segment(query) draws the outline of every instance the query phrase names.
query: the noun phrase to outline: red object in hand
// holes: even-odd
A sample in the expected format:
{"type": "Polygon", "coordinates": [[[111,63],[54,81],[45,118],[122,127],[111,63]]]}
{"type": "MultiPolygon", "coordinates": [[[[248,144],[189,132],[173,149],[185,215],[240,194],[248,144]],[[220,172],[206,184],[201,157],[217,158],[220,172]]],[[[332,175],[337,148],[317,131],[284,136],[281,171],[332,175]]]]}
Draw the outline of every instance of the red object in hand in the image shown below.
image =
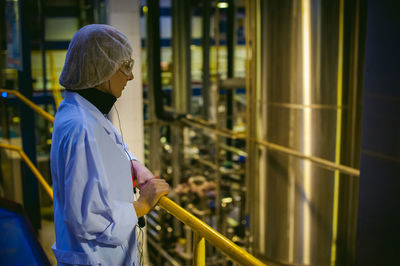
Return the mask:
{"type": "Polygon", "coordinates": [[[133,188],[137,187],[136,186],[135,181],[136,175],[135,170],[133,166],[133,164],[131,164],[131,170],[132,180],[133,188]]]}

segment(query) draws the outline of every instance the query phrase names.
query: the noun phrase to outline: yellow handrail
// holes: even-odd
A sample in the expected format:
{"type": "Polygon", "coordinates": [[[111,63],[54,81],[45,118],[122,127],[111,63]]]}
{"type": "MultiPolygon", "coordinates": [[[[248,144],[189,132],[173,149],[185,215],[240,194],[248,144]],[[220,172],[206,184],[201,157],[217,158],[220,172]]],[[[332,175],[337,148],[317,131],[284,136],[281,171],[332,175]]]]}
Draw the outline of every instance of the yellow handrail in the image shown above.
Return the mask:
{"type": "MultiPolygon", "coordinates": [[[[195,263],[199,262],[199,259],[206,259],[200,257],[205,255],[203,237],[220,250],[236,261],[244,265],[266,265],[246,251],[235,244],[230,240],[190,213],[165,196],[159,200],[158,205],[196,232],[195,239],[198,239],[199,246],[197,246],[196,251],[197,255],[195,263]]],[[[20,154],[23,159],[27,164],[51,198],[53,199],[53,192],[51,187],[47,183],[43,177],[24,152],[21,148],[16,146],[0,143],[0,147],[16,151],[20,154]]],[[[52,123],[54,123],[54,117],[49,114],[17,91],[0,89],[0,92],[5,92],[16,95],[20,99],[39,114],[43,116],[52,123]]],[[[203,264],[198,265],[204,265],[204,261],[203,264]]]]}
{"type": "Polygon", "coordinates": [[[0,93],[6,92],[6,93],[15,95],[16,96],[22,101],[30,107],[40,115],[52,123],[54,123],[54,117],[31,101],[19,92],[15,90],[11,90],[3,89],[0,88],[0,93]]]}
{"type": "Polygon", "coordinates": [[[51,187],[49,186],[44,178],[29,158],[21,148],[17,146],[1,143],[0,144],[0,148],[8,149],[11,150],[15,151],[19,153],[21,157],[31,170],[45,190],[49,195],[53,200],[53,191],[51,187]]]}
{"type": "Polygon", "coordinates": [[[174,216],[179,220],[190,227],[201,236],[203,236],[210,243],[215,246],[236,261],[244,265],[266,265],[260,261],[250,254],[243,249],[239,247],[230,240],[216,231],[208,225],[187,211],[171,200],[167,197],[162,197],[159,201],[158,205],[168,212],[174,216]]]}

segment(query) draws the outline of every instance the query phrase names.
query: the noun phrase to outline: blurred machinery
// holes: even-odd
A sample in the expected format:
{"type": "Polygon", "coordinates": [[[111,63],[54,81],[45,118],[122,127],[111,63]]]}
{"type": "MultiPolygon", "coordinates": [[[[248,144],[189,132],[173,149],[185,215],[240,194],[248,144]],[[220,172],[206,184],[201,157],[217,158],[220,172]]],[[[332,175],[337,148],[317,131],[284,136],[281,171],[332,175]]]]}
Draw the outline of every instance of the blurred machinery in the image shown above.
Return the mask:
{"type": "MultiPolygon", "coordinates": [[[[354,254],[359,158],[361,69],[365,20],[365,5],[357,1],[351,3],[341,0],[331,2],[319,1],[200,1],[196,4],[180,0],[170,2],[172,24],[171,33],[171,59],[168,80],[159,65],[164,59],[158,19],[165,6],[158,6],[159,2],[149,0],[146,7],[147,39],[146,51],[148,55],[147,84],[146,160],[152,169],[158,169],[174,188],[171,196],[183,206],[237,243],[268,262],[280,265],[346,265],[354,262],[354,254]],[[200,15],[202,28],[201,41],[197,43],[191,26],[200,15]],[[198,59],[196,48],[200,49],[202,63],[201,74],[196,74],[194,60],[198,59]],[[197,86],[201,87],[200,93],[196,93],[197,86]]],[[[168,263],[188,265],[191,253],[191,235],[166,213],[155,210],[149,226],[150,254],[157,254],[161,247],[166,254],[156,264],[168,263]]],[[[207,265],[225,265],[231,263],[218,251],[207,248],[207,265]]]]}
{"type": "MultiPolygon", "coordinates": [[[[249,226],[246,208],[246,195],[245,164],[247,156],[244,137],[246,114],[246,99],[244,73],[244,49],[243,24],[239,27],[235,24],[236,18],[243,18],[244,2],[237,7],[235,1],[228,1],[227,8],[218,8],[219,3],[211,1],[201,1],[196,4],[185,1],[171,1],[170,5],[160,6],[158,1],[147,1],[146,6],[147,39],[146,52],[151,59],[148,63],[145,115],[145,153],[147,162],[153,170],[158,168],[161,176],[172,184],[173,190],[170,196],[183,207],[197,216],[242,247],[249,248],[249,226]],[[162,42],[157,34],[161,30],[158,25],[157,12],[165,13],[166,8],[171,8],[172,30],[172,64],[164,63],[172,66],[170,75],[164,74],[165,68],[159,68],[157,61],[165,50],[160,49],[162,42]],[[238,72],[241,77],[234,78],[234,47],[241,48],[238,72]],[[203,28],[201,36],[201,45],[197,44],[196,37],[190,28],[193,23],[203,28]],[[195,65],[201,57],[202,64],[199,76],[195,65]],[[162,78],[173,75],[171,80],[162,78]],[[197,18],[202,18],[200,26],[197,18]],[[211,46],[211,39],[216,44],[211,46]],[[239,35],[234,31],[240,29],[239,35]],[[200,50],[200,56],[196,53],[200,50]]],[[[191,264],[192,252],[192,233],[166,213],[156,208],[148,217],[148,238],[150,260],[157,265],[186,265],[191,264]],[[161,250],[162,257],[152,261],[161,250]]],[[[207,246],[207,265],[224,265],[229,262],[225,256],[210,246],[207,246]]]]}
{"type": "MultiPolygon", "coordinates": [[[[144,27],[142,54],[147,57],[143,66],[144,95],[145,153],[146,165],[170,183],[172,188],[171,198],[239,245],[266,261],[281,265],[348,265],[354,262],[355,225],[357,212],[360,124],[360,101],[365,19],[365,4],[361,1],[315,1],[231,0],[225,1],[147,0],[142,2],[141,14],[144,27]]],[[[150,262],[156,265],[189,265],[192,258],[192,232],[157,206],[147,217],[147,237],[150,262]]],[[[45,40],[43,32],[34,31],[32,60],[37,60],[45,71],[33,70],[35,99],[53,114],[56,107],[46,91],[54,88],[54,77],[61,69],[56,69],[57,59],[65,55],[54,50],[67,50],[67,40],[45,40]]],[[[38,1],[33,7],[38,14],[34,29],[43,29],[46,16],[50,16],[65,2],[75,2],[67,9],[75,27],[94,22],[102,23],[106,21],[105,5],[107,1],[82,1],[38,1]]],[[[1,107],[2,137],[20,136],[16,101],[1,107]]],[[[37,153],[42,155],[44,172],[46,172],[51,126],[38,117],[37,135],[37,153]]],[[[233,265],[231,261],[211,246],[206,246],[206,265],[233,265]]],[[[0,86],[11,89],[17,88],[15,71],[0,75],[0,86]]],[[[0,55],[0,63],[4,65],[3,51],[0,55]]]]}

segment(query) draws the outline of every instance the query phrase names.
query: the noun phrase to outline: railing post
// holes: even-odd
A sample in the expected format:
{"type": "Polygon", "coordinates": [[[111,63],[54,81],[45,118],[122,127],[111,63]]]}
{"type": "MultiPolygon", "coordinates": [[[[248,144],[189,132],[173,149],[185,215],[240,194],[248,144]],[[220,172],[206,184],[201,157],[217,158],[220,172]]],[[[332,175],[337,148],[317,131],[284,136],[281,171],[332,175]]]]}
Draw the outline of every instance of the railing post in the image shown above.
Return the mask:
{"type": "MultiPolygon", "coordinates": [[[[31,16],[32,1],[17,1],[20,5],[20,12],[19,16],[20,20],[20,29],[18,29],[21,33],[22,69],[19,69],[18,74],[18,84],[20,93],[29,99],[32,99],[33,88],[32,87],[31,60],[31,41],[30,25],[32,14],[31,16]]],[[[23,205],[36,232],[41,226],[39,191],[38,181],[35,178],[31,171],[24,166],[22,169],[23,191],[23,205]]],[[[35,129],[34,114],[27,106],[21,103],[19,108],[20,114],[20,126],[22,138],[22,145],[25,152],[34,165],[37,165],[37,163],[35,129]]]]}
{"type": "Polygon", "coordinates": [[[193,246],[193,266],[205,266],[205,240],[202,236],[195,232],[194,231],[193,246]]]}

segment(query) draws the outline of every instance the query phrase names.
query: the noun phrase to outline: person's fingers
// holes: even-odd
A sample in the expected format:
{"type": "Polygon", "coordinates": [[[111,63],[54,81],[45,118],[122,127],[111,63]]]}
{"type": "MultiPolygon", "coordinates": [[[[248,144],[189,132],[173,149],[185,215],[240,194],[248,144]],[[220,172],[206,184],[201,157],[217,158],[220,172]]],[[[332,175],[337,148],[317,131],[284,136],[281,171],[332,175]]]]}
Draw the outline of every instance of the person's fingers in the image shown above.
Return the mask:
{"type": "Polygon", "coordinates": [[[144,183],[140,185],[140,196],[138,200],[142,202],[147,206],[149,207],[149,210],[144,214],[147,214],[157,203],[160,199],[160,198],[169,194],[170,188],[169,184],[163,179],[161,179],[157,176],[156,178],[156,176],[149,179],[144,183]]]}
{"type": "Polygon", "coordinates": [[[168,195],[169,191],[170,190],[165,189],[158,192],[158,197],[157,201],[163,196],[168,195]]]}
{"type": "Polygon", "coordinates": [[[159,182],[165,182],[166,184],[166,180],[164,179],[162,179],[154,177],[155,178],[150,179],[149,181],[158,183],[159,182]]]}
{"type": "Polygon", "coordinates": [[[157,186],[156,190],[158,191],[156,192],[160,192],[162,193],[166,191],[169,192],[169,186],[167,185],[160,185],[158,186],[157,186]]]}
{"type": "Polygon", "coordinates": [[[164,185],[165,186],[169,186],[167,182],[165,180],[161,179],[151,179],[153,180],[148,180],[150,181],[146,183],[141,186],[142,189],[145,189],[147,187],[152,187],[164,185]]]}
{"type": "Polygon", "coordinates": [[[160,188],[167,189],[169,189],[169,185],[165,180],[161,179],[155,179],[151,180],[147,183],[142,186],[141,189],[141,190],[145,191],[149,191],[153,190],[153,191],[160,188]]]}

